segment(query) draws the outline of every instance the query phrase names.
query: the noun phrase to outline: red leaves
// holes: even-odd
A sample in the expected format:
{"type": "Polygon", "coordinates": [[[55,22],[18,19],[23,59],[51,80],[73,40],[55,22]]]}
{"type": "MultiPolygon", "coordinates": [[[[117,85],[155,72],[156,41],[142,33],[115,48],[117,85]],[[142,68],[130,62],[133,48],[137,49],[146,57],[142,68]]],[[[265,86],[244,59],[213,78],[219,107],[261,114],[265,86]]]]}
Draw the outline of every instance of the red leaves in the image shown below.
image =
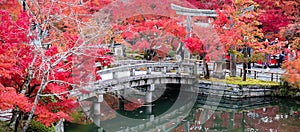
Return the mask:
{"type": "Polygon", "coordinates": [[[150,43],[148,41],[144,40],[141,40],[137,42],[133,48],[133,50],[135,50],[135,46],[139,51],[140,52],[144,52],[144,49],[150,49],[150,43]]]}
{"type": "Polygon", "coordinates": [[[30,48],[23,43],[25,43],[29,41],[29,39],[26,34],[28,33],[29,25],[29,18],[27,14],[22,12],[21,12],[16,21],[13,21],[8,12],[0,10],[0,18],[1,22],[0,29],[0,53],[1,51],[0,58],[0,66],[1,64],[0,71],[2,77],[8,78],[12,78],[13,75],[21,75],[25,73],[24,68],[25,67],[27,67],[31,60],[30,48]]]}
{"type": "Polygon", "coordinates": [[[172,20],[168,20],[170,21],[165,22],[163,26],[163,27],[165,31],[170,33],[177,37],[182,38],[186,37],[186,31],[184,27],[183,26],[179,26],[177,22],[178,21],[172,20]]]}
{"type": "Polygon", "coordinates": [[[28,31],[29,27],[29,18],[27,14],[28,13],[21,12],[16,21],[13,20],[10,16],[9,12],[1,10],[0,11],[0,19],[1,23],[0,28],[0,39],[3,44],[3,42],[11,44],[14,43],[18,43],[27,42],[29,39],[26,35],[28,31]]]}
{"type": "Polygon", "coordinates": [[[224,5],[231,5],[233,3],[232,0],[200,0],[202,1],[198,0],[186,0],[189,2],[197,8],[202,9],[214,9],[223,8],[224,5]]]}
{"type": "Polygon", "coordinates": [[[191,53],[194,54],[200,54],[206,52],[202,41],[201,40],[197,38],[192,37],[187,39],[182,41],[185,43],[186,48],[188,48],[191,53]]]}
{"type": "Polygon", "coordinates": [[[143,106],[144,104],[144,100],[139,99],[135,98],[131,98],[127,97],[128,100],[125,101],[124,106],[124,110],[128,111],[132,111],[143,106]],[[128,101],[129,100],[131,101],[128,101]]]}
{"type": "Polygon", "coordinates": [[[289,20],[285,15],[281,14],[281,11],[277,10],[266,10],[261,16],[260,14],[259,21],[262,22],[263,26],[262,30],[265,32],[272,32],[277,33],[279,32],[281,27],[284,27],[288,25],[289,24],[289,20]]]}
{"type": "MultiPolygon", "coordinates": [[[[59,13],[66,15],[72,10],[77,13],[84,11],[74,4],[75,8],[60,8],[62,3],[53,2],[53,8],[50,8],[48,1],[37,3],[33,3],[27,1],[32,10],[37,15],[33,16],[22,11],[18,14],[9,14],[10,12],[0,10],[0,85],[0,110],[12,109],[18,106],[22,112],[26,113],[30,111],[33,105],[34,98],[37,96],[38,89],[43,88],[41,85],[42,80],[47,82],[45,88],[42,92],[41,100],[38,102],[36,110],[34,114],[37,121],[40,121],[48,126],[62,118],[71,120],[70,114],[77,105],[74,99],[69,97],[69,90],[74,89],[72,84],[81,83],[85,84],[88,81],[96,81],[94,80],[85,80],[89,74],[94,74],[95,69],[94,64],[96,60],[100,62],[102,66],[107,66],[114,60],[110,57],[106,57],[106,53],[110,50],[97,48],[91,49],[86,49],[86,47],[77,47],[85,43],[78,37],[80,33],[76,31],[77,26],[71,19],[63,19],[63,24],[69,27],[59,28],[60,21],[44,15],[49,13],[52,15],[61,15],[59,13]],[[35,46],[33,42],[39,39],[38,29],[32,25],[40,24],[43,33],[48,32],[43,38],[42,44],[48,43],[53,45],[49,49],[35,46]],[[20,94],[28,80],[30,81],[29,86],[24,94],[20,94]],[[40,9],[36,8],[36,4],[40,4],[40,9]],[[51,23],[51,27],[44,22],[51,23]],[[46,78],[43,78],[44,73],[46,73],[46,78]],[[61,52],[68,53],[65,55],[61,52]],[[79,54],[71,54],[75,52],[79,54]],[[82,75],[77,73],[84,73],[82,75]],[[49,72],[46,71],[50,68],[49,72]]],[[[81,20],[81,16],[76,16],[76,20],[81,20]]],[[[87,46],[97,46],[97,44],[93,43],[87,46]]],[[[78,2],[76,1],[68,1],[71,2],[78,2]]],[[[98,75],[96,79],[100,78],[98,75]]]]}
{"type": "Polygon", "coordinates": [[[42,123],[49,127],[53,122],[56,122],[63,118],[69,121],[73,121],[72,120],[69,114],[61,111],[59,112],[54,113],[53,114],[52,109],[47,109],[46,107],[42,106],[38,106],[35,112],[36,116],[37,114],[36,121],[37,121],[42,123]]]}
{"type": "Polygon", "coordinates": [[[15,88],[11,87],[4,87],[0,82],[0,109],[3,110],[12,109],[16,106],[18,106],[21,110],[25,112],[29,112],[32,105],[30,101],[23,95],[17,93],[15,88]]]}
{"type": "Polygon", "coordinates": [[[176,49],[178,45],[178,40],[185,37],[186,35],[185,28],[178,23],[178,21],[171,19],[163,18],[165,19],[157,19],[158,16],[152,15],[152,19],[151,17],[140,22],[136,22],[126,23],[123,25],[115,25],[114,27],[115,31],[122,31],[122,35],[123,39],[132,44],[132,50],[137,50],[140,52],[144,52],[145,49],[150,49],[158,51],[159,52],[157,52],[160,57],[164,57],[169,54],[169,50],[176,50],[176,49]]]}
{"type": "Polygon", "coordinates": [[[58,53],[58,49],[57,46],[53,46],[49,48],[45,53],[46,56],[52,56],[58,53]]]}

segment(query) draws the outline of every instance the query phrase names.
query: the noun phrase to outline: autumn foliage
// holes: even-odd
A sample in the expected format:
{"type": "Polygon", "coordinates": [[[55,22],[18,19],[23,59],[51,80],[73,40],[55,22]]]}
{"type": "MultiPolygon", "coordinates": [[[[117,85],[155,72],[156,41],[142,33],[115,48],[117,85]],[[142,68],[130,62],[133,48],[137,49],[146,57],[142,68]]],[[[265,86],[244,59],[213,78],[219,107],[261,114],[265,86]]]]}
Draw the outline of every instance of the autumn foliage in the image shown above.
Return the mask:
{"type": "MultiPolygon", "coordinates": [[[[1,21],[0,28],[0,94],[0,110],[14,109],[14,114],[10,123],[15,122],[14,117],[23,120],[30,118],[30,112],[34,113],[34,119],[48,126],[63,118],[70,121],[73,119],[70,116],[77,105],[76,98],[70,95],[70,91],[80,87],[91,81],[102,79],[94,73],[96,69],[91,65],[98,61],[103,67],[111,64],[112,58],[104,55],[110,50],[98,48],[91,49],[82,47],[84,43],[87,46],[95,46],[100,43],[88,43],[79,36],[80,31],[78,27],[85,26],[77,23],[88,22],[93,12],[99,9],[99,4],[104,5],[98,1],[89,1],[80,5],[80,3],[72,4],[68,1],[62,1],[26,2],[25,6],[17,6],[13,9],[4,6],[6,3],[1,1],[1,5],[0,16],[1,21]],[[96,77],[92,80],[89,77],[91,73],[96,77]],[[81,15],[73,16],[72,13],[81,15]]],[[[17,5],[21,4],[16,0],[14,1],[6,1],[8,6],[12,2],[17,5]]],[[[109,3],[109,1],[104,1],[104,3],[109,3]]]]}
{"type": "MultiPolygon", "coordinates": [[[[194,25],[192,33],[189,37],[184,25],[185,19],[178,17],[174,11],[170,9],[170,2],[154,2],[150,0],[138,1],[134,4],[125,1],[105,0],[64,0],[54,1],[47,0],[43,1],[31,0],[0,0],[0,110],[14,109],[14,117],[20,121],[29,119],[32,111],[34,119],[49,126],[62,118],[71,121],[70,115],[77,106],[76,98],[71,96],[71,91],[86,85],[91,82],[102,78],[96,74],[95,62],[99,62],[101,66],[107,66],[114,60],[106,55],[108,49],[98,48],[103,43],[119,42],[128,44],[134,50],[145,53],[145,49],[154,49],[161,58],[167,56],[170,50],[176,51],[179,45],[184,43],[191,53],[200,55],[208,60],[216,56],[221,56],[229,52],[235,52],[246,47],[252,48],[255,53],[280,53],[278,46],[284,46],[283,40],[287,40],[291,47],[290,52],[294,51],[299,56],[300,43],[299,13],[299,1],[287,0],[281,0],[277,1],[269,0],[188,0],[189,4],[181,4],[186,6],[203,9],[212,9],[217,11],[218,16],[209,28],[199,28],[194,25]],[[276,45],[266,48],[265,38],[273,39],[278,36],[281,42],[276,45]],[[254,9],[247,11],[243,9],[253,5],[254,9]],[[109,18],[105,16],[111,11],[113,15],[109,18]],[[110,9],[105,7],[114,2],[110,9]],[[106,23],[106,19],[115,24],[106,23]],[[95,19],[95,15],[101,19],[95,19]]],[[[287,81],[299,88],[299,78],[300,70],[299,65],[300,56],[285,62],[286,76],[287,81]]],[[[244,56],[243,62],[249,62],[249,57],[244,56]]],[[[16,121],[12,117],[11,124],[16,121]]],[[[179,3],[183,1],[173,1],[179,3]]],[[[23,127],[24,123],[19,123],[23,127]]]]}
{"type": "Polygon", "coordinates": [[[163,57],[167,56],[170,50],[174,50],[178,47],[178,43],[186,36],[185,28],[179,25],[176,20],[164,17],[158,17],[163,19],[158,19],[157,20],[157,16],[153,15],[152,16],[148,16],[143,19],[139,20],[139,17],[130,18],[122,24],[116,25],[114,27],[115,32],[121,32],[121,36],[126,42],[130,43],[133,51],[137,50],[142,53],[144,53],[146,49],[148,50],[153,49],[151,50],[156,50],[159,56],[163,57]],[[136,21],[127,21],[131,19],[133,19],[136,21]]]}

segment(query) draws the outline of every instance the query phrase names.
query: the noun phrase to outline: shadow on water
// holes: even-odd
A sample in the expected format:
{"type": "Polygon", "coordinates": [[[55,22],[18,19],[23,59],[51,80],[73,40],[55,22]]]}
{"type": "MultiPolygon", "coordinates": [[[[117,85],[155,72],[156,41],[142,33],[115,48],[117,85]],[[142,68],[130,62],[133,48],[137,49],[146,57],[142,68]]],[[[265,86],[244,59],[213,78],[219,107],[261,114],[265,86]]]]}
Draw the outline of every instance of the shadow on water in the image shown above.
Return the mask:
{"type": "MultiPolygon", "coordinates": [[[[160,115],[162,114],[171,108],[171,107],[177,99],[180,91],[177,89],[171,89],[169,86],[164,92],[161,97],[153,102],[152,103],[152,113],[155,117],[160,115]]],[[[137,108],[134,110],[133,111],[117,110],[117,112],[123,116],[130,117],[128,118],[141,119],[147,119],[149,118],[147,114],[145,113],[146,109],[145,105],[144,107],[137,108]]]]}
{"type": "MultiPolygon", "coordinates": [[[[152,114],[155,118],[151,118],[145,111],[146,108],[143,106],[132,111],[118,110],[117,111],[120,115],[126,117],[124,120],[121,118],[106,120],[100,123],[107,128],[112,128],[106,131],[120,131],[124,130],[135,131],[133,130],[142,131],[166,131],[183,132],[219,131],[246,132],[251,131],[270,132],[291,131],[300,130],[300,101],[288,99],[265,97],[256,98],[236,99],[222,98],[221,101],[212,99],[207,100],[207,95],[198,95],[196,102],[190,104],[188,99],[177,104],[174,102],[181,96],[179,91],[168,88],[160,98],[153,102],[152,114]],[[130,124],[130,122],[126,122],[126,118],[133,118],[139,120],[139,124],[130,124]],[[183,111],[185,105],[191,105],[191,107],[187,107],[188,111],[183,111]],[[217,109],[210,109],[214,106],[217,106],[217,109]]],[[[65,123],[65,132],[98,132],[98,128],[95,124],[81,125],[70,123],[65,123]]],[[[191,93],[186,93],[182,96],[185,98],[196,95],[191,93]]]]}

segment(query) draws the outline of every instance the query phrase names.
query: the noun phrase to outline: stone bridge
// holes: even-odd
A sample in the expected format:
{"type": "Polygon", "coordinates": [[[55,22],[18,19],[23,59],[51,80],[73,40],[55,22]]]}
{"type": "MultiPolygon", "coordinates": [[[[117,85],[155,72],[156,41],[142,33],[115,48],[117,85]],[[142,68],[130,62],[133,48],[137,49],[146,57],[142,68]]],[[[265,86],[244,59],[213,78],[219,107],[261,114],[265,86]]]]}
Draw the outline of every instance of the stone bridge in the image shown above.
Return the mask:
{"type": "MultiPolygon", "coordinates": [[[[142,95],[142,99],[144,100],[145,112],[150,115],[152,115],[152,103],[156,98],[160,97],[162,89],[161,87],[157,87],[157,85],[168,84],[181,84],[185,86],[180,87],[180,90],[195,90],[198,82],[197,75],[202,69],[198,62],[191,62],[193,61],[179,63],[177,62],[164,62],[142,61],[128,61],[124,60],[122,61],[118,61],[113,63],[111,68],[106,68],[102,70],[97,71],[97,74],[101,76],[103,80],[100,80],[89,85],[81,88],[84,92],[76,92],[74,95],[78,97],[78,101],[81,102],[83,109],[96,125],[100,126],[101,109],[106,109],[107,107],[102,104],[106,104],[103,97],[104,93],[113,93],[117,95],[122,98],[127,94],[132,94],[132,91],[126,91],[129,89],[136,89],[136,91],[140,91],[139,95],[142,95]],[[184,87],[188,85],[192,87],[184,87]],[[143,88],[142,90],[139,88],[143,88]]],[[[96,67],[99,67],[100,65],[96,63],[96,67]]]]}
{"type": "Polygon", "coordinates": [[[97,74],[101,76],[103,80],[100,80],[88,86],[80,88],[87,92],[77,94],[78,100],[80,101],[88,99],[94,97],[96,97],[101,94],[108,92],[113,92],[124,89],[129,88],[141,86],[148,86],[158,84],[165,84],[169,83],[178,84],[186,84],[188,85],[195,84],[196,80],[196,75],[202,70],[199,65],[191,62],[189,63],[184,63],[180,64],[175,62],[164,62],[142,61],[119,61],[112,64],[115,67],[97,71],[97,74]]]}
{"type": "MultiPolygon", "coordinates": [[[[181,84],[180,90],[191,91],[196,94],[195,97],[199,94],[217,95],[218,96],[237,98],[252,97],[268,95],[272,92],[272,89],[266,88],[257,88],[247,87],[243,88],[229,84],[224,84],[213,82],[208,83],[205,81],[198,80],[199,75],[203,72],[203,65],[199,62],[192,60],[186,60],[183,62],[171,62],[169,61],[163,62],[145,61],[135,60],[123,60],[121,61],[117,61],[112,64],[110,68],[104,68],[96,73],[101,76],[102,80],[94,82],[88,86],[83,87],[79,90],[84,90],[84,92],[74,92],[73,96],[77,96],[80,103],[83,109],[96,125],[100,126],[100,121],[105,124],[100,118],[103,114],[100,109],[107,110],[108,106],[103,97],[104,93],[110,93],[118,96],[121,100],[126,98],[128,95],[135,98],[136,96],[144,101],[143,104],[145,108],[145,113],[150,116],[150,120],[155,122],[156,118],[152,119],[151,117],[154,117],[152,110],[152,102],[161,96],[163,90],[166,90],[162,87],[157,87],[166,84],[181,84]]],[[[154,126],[140,124],[139,126],[130,128],[132,130],[139,130],[152,129],[154,126]]],[[[159,129],[166,130],[165,125],[160,125],[159,129]]],[[[182,104],[176,108],[179,108],[185,104],[182,104]]],[[[159,121],[157,121],[158,124],[163,124],[159,121]]],[[[101,65],[96,64],[96,68],[101,65]]],[[[118,108],[122,108],[119,103],[118,108]]],[[[114,109],[110,111],[116,112],[114,109]]],[[[174,118],[178,121],[178,117],[174,118]]]]}

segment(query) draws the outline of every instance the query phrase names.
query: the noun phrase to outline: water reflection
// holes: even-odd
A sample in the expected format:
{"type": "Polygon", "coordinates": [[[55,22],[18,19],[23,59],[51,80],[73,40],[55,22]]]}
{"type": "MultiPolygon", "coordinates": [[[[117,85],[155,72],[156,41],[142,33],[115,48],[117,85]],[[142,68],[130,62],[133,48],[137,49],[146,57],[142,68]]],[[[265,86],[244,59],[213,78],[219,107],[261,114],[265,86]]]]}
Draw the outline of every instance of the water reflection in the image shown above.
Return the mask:
{"type": "MultiPolygon", "coordinates": [[[[242,132],[251,132],[255,131],[264,132],[283,132],[287,131],[292,132],[296,132],[300,130],[300,121],[299,119],[300,103],[294,100],[281,99],[268,97],[269,98],[254,98],[241,100],[237,100],[233,101],[228,105],[221,104],[216,111],[213,111],[208,108],[203,108],[201,99],[190,113],[188,123],[179,126],[172,131],[181,132],[179,131],[186,132],[188,131],[193,132],[200,132],[213,131],[219,132],[219,131],[242,132]],[[204,118],[209,118],[207,121],[203,122],[204,118]],[[237,106],[235,107],[227,107],[229,106],[237,106]]],[[[223,99],[222,102],[230,102],[230,99],[223,99]]]]}
{"type": "MultiPolygon", "coordinates": [[[[118,113],[102,121],[101,124],[105,131],[162,131],[185,132],[213,132],[217,131],[244,132],[251,132],[255,131],[266,132],[275,132],[288,131],[292,132],[300,130],[300,122],[299,118],[300,112],[300,103],[295,100],[291,100],[267,97],[261,98],[252,98],[236,100],[223,98],[221,101],[211,99],[207,100],[207,95],[198,95],[196,103],[192,101],[195,94],[184,92],[180,95],[177,90],[173,90],[164,93],[162,97],[152,102],[151,113],[147,112],[148,106],[137,107],[134,109],[125,109],[119,106],[113,110],[118,113]],[[129,119],[138,119],[138,123],[127,121],[129,119]],[[179,98],[184,99],[181,103],[174,103],[179,98]],[[213,109],[216,105],[218,109],[213,109]]],[[[101,131],[104,130],[92,124],[88,125],[80,125],[68,123],[65,127],[65,132],[88,131],[101,131]]],[[[111,104],[111,106],[115,106],[115,104],[111,104]]]]}

